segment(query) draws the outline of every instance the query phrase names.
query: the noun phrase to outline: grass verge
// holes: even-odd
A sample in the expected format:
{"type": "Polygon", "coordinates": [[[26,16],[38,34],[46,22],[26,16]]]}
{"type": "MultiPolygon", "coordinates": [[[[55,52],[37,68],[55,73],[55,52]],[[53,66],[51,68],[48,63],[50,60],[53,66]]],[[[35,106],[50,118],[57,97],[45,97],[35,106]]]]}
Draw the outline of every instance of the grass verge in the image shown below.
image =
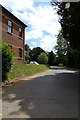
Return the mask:
{"type": "Polygon", "coordinates": [[[15,64],[13,69],[10,69],[12,70],[8,73],[8,77],[10,81],[17,78],[24,77],[31,75],[33,75],[37,73],[42,72],[49,69],[49,67],[45,65],[41,65],[27,64],[15,64]]]}

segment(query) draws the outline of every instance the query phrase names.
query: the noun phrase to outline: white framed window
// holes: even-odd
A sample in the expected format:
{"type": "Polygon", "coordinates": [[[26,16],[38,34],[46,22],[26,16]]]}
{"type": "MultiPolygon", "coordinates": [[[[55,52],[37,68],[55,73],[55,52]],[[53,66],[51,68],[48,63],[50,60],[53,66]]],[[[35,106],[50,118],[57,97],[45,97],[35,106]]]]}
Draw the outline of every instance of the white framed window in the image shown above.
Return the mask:
{"type": "Polygon", "coordinates": [[[19,27],[19,37],[23,38],[22,37],[22,29],[23,28],[19,27]]]}
{"type": "Polygon", "coordinates": [[[12,21],[10,20],[8,20],[8,32],[11,33],[12,33],[12,21]]]}

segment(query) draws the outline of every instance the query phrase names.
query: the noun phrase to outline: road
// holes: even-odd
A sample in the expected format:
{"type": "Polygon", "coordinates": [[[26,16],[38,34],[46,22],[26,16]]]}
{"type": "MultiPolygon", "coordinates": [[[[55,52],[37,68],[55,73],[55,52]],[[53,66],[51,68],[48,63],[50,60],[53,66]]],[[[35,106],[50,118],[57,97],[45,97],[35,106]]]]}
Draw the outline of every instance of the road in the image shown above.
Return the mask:
{"type": "Polygon", "coordinates": [[[76,71],[64,68],[58,69],[52,69],[48,71],[42,73],[37,76],[36,77],[29,80],[26,80],[26,79],[14,84],[11,86],[7,87],[3,87],[3,91],[2,89],[3,95],[3,118],[78,118],[78,84],[79,76],[77,72],[76,71]]]}

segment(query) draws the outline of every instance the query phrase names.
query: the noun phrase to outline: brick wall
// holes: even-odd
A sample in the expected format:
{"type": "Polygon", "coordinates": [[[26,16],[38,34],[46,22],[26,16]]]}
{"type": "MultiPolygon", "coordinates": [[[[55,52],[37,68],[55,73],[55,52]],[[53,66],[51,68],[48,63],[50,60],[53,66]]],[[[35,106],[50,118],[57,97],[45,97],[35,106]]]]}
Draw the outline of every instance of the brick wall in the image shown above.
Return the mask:
{"type": "Polygon", "coordinates": [[[13,15],[12,15],[4,9],[2,9],[2,38],[6,44],[7,43],[10,47],[11,45],[11,48],[14,52],[15,53],[14,58],[15,62],[18,63],[24,63],[24,46],[25,32],[25,28],[24,24],[23,24],[13,15]],[[9,33],[8,30],[8,20],[11,20],[13,24],[12,25],[12,33],[9,33]],[[23,28],[22,29],[22,38],[19,37],[19,27],[23,28]],[[19,55],[19,48],[23,49],[22,50],[22,57],[20,60],[19,55]]]}

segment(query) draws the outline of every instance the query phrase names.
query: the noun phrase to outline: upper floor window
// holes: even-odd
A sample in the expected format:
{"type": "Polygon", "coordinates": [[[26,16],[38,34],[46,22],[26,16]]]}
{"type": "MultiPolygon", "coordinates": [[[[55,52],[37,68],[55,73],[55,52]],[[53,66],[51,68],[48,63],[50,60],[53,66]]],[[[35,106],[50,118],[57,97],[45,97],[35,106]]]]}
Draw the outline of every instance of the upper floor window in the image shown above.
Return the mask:
{"type": "Polygon", "coordinates": [[[19,28],[19,37],[23,38],[22,37],[22,28],[19,28]]]}
{"type": "Polygon", "coordinates": [[[8,20],[8,32],[11,33],[12,33],[12,21],[8,20]]]}

